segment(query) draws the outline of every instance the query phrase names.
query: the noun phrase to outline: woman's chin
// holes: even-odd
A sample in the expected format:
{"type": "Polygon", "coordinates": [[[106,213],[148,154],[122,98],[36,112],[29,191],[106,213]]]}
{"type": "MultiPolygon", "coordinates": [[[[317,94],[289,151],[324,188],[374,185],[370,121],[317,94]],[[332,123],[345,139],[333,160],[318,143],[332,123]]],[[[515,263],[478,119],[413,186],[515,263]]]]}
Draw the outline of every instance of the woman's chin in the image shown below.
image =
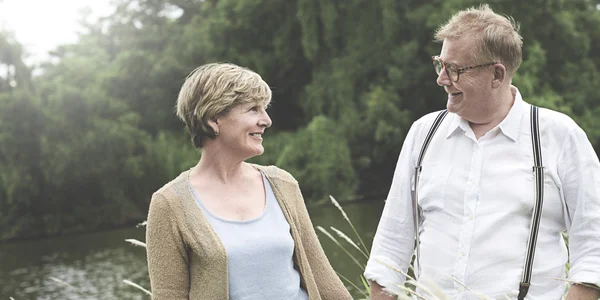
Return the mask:
{"type": "Polygon", "coordinates": [[[262,147],[258,148],[256,148],[251,151],[252,152],[246,153],[246,159],[249,159],[257,156],[261,156],[264,152],[264,148],[262,147]]]}

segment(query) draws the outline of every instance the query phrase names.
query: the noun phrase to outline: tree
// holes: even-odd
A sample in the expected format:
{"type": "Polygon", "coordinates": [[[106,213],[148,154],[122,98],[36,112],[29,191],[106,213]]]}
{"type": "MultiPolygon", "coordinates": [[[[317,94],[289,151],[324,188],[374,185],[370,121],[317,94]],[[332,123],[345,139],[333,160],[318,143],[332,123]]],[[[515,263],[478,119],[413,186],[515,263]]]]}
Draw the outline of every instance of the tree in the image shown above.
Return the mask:
{"type": "Polygon", "coordinates": [[[4,74],[0,74],[0,92],[11,91],[18,86],[27,89],[31,89],[31,69],[25,65],[22,59],[23,55],[24,55],[22,46],[17,41],[12,33],[4,31],[0,31],[0,72],[4,70],[4,74]]]}

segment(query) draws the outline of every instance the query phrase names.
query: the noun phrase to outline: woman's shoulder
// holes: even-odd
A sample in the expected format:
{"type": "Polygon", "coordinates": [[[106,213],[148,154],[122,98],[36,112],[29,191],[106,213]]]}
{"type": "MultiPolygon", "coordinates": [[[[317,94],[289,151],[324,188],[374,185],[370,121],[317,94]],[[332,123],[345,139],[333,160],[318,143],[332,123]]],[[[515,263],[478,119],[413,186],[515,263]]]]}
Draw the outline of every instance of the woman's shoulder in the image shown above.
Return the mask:
{"type": "Polygon", "coordinates": [[[184,192],[187,187],[188,189],[187,181],[188,175],[190,171],[186,170],[154,192],[151,199],[160,198],[164,198],[170,200],[176,198],[184,192]]]}
{"type": "Polygon", "coordinates": [[[288,172],[276,166],[272,165],[266,166],[254,164],[251,165],[263,173],[268,178],[272,180],[275,180],[294,184],[298,184],[297,180],[288,172]]]}

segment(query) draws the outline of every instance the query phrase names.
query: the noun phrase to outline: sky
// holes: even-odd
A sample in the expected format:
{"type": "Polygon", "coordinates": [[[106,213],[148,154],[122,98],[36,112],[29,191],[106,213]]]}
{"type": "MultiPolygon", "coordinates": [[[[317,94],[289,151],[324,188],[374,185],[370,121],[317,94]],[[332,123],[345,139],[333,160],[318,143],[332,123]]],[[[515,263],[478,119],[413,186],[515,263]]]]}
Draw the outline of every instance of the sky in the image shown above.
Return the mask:
{"type": "Polygon", "coordinates": [[[77,32],[82,30],[78,23],[80,11],[87,7],[91,9],[91,17],[105,16],[110,14],[113,8],[110,4],[110,0],[0,0],[0,29],[8,30],[14,33],[18,42],[22,44],[29,55],[25,60],[34,63],[39,62],[48,57],[47,53],[58,45],[77,42],[77,32]]]}

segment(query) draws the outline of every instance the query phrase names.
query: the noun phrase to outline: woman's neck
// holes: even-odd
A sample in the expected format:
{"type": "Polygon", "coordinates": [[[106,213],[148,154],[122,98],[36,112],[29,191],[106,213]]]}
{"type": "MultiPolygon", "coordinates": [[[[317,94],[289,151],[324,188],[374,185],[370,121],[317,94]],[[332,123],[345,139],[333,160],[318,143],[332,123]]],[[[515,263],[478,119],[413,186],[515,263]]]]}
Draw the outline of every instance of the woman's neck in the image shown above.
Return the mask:
{"type": "Polygon", "coordinates": [[[242,160],[228,157],[223,153],[212,151],[208,149],[203,149],[202,155],[198,163],[192,168],[190,176],[193,178],[201,178],[213,182],[218,182],[224,184],[238,181],[243,178],[249,173],[251,166],[242,160]]]}

